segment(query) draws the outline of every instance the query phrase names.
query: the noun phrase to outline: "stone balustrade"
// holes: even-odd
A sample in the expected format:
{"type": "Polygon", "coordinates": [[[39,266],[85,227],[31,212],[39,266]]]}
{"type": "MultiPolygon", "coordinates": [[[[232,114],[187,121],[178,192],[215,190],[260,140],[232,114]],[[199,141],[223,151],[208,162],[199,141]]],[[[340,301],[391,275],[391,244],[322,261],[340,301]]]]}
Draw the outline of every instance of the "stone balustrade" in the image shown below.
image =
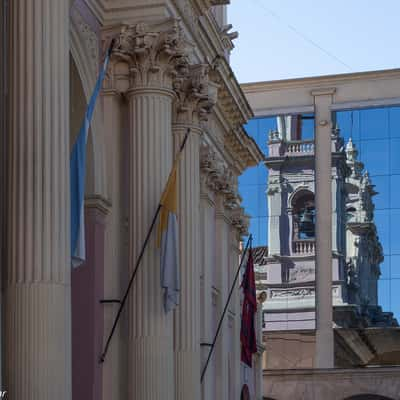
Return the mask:
{"type": "Polygon", "coordinates": [[[291,156],[295,155],[314,154],[314,141],[312,140],[304,140],[302,141],[291,141],[286,143],[285,154],[286,155],[291,155],[291,156]]]}
{"type": "Polygon", "coordinates": [[[297,240],[293,241],[293,253],[297,255],[308,255],[315,254],[315,241],[313,240],[305,239],[303,240],[297,240]]]}

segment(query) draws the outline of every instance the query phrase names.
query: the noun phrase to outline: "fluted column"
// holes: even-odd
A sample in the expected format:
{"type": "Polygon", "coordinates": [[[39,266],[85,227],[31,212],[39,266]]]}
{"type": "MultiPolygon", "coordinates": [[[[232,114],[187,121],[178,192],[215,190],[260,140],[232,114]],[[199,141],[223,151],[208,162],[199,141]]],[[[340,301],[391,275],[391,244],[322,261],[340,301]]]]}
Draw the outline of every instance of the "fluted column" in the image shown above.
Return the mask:
{"type": "Polygon", "coordinates": [[[203,65],[193,65],[188,67],[175,79],[174,86],[177,96],[174,113],[173,130],[176,151],[178,151],[188,129],[190,133],[180,161],[179,172],[179,194],[178,209],[180,244],[180,269],[181,283],[180,304],[175,313],[175,358],[176,400],[184,400],[190,398],[194,400],[200,400],[201,393],[200,382],[200,369],[201,363],[200,354],[200,260],[199,255],[200,247],[200,136],[202,132],[201,121],[206,119],[213,104],[211,97],[207,66],[203,65]]]}
{"type": "MultiPolygon", "coordinates": [[[[201,298],[200,306],[201,308],[201,342],[205,344],[201,348],[201,368],[203,368],[206,362],[210,348],[206,343],[212,343],[215,332],[213,325],[213,288],[214,286],[213,275],[215,271],[215,238],[216,234],[215,225],[215,220],[214,195],[208,187],[207,182],[209,176],[207,167],[207,171],[202,170],[201,179],[201,191],[200,195],[201,199],[200,207],[201,217],[200,223],[201,235],[200,243],[201,247],[201,298]]],[[[202,386],[202,400],[212,400],[214,391],[214,380],[215,376],[214,367],[215,362],[213,357],[208,367],[204,382],[202,386]]],[[[202,164],[210,152],[208,147],[202,146],[200,155],[202,164]]]]}
{"type": "MultiPolygon", "coordinates": [[[[217,286],[219,293],[217,307],[217,322],[220,319],[228,296],[229,290],[228,274],[229,266],[229,246],[230,248],[229,237],[230,223],[229,212],[225,207],[224,202],[224,198],[220,193],[216,200],[216,266],[218,270],[217,275],[217,286]]],[[[220,334],[216,342],[214,355],[216,362],[216,390],[215,399],[229,400],[229,368],[227,355],[229,354],[229,322],[227,316],[223,321],[220,334]]]]}
{"type": "Polygon", "coordinates": [[[50,1],[46,0],[25,1],[14,0],[9,3],[10,36],[9,40],[10,80],[10,132],[8,152],[9,183],[8,188],[8,221],[6,277],[4,283],[5,317],[4,364],[4,376],[3,389],[8,391],[8,398],[16,400],[40,399],[44,400],[71,399],[71,377],[70,264],[69,179],[69,61],[68,56],[69,0],[50,1]]]}
{"type": "MultiPolygon", "coordinates": [[[[172,115],[172,103],[175,95],[172,89],[172,82],[175,60],[179,55],[180,30],[175,20],[169,20],[164,23],[156,25],[139,24],[125,28],[121,34],[115,50],[115,56],[129,63],[130,77],[130,88],[126,94],[129,110],[129,190],[130,194],[129,207],[129,267],[132,272],[160,200],[161,194],[171,169],[173,160],[172,115]]],[[[156,243],[156,228],[148,244],[129,297],[128,322],[128,398],[138,400],[174,400],[173,319],[173,313],[165,313],[163,305],[163,294],[160,283],[160,253],[156,243]]]]}
{"type": "MultiPolygon", "coordinates": [[[[180,270],[181,282],[180,303],[175,313],[175,347],[176,399],[182,400],[189,398],[196,400],[200,400],[200,293],[199,226],[200,185],[199,170],[199,138],[201,130],[193,125],[180,162],[179,173],[179,195],[178,206],[180,246],[180,270]]],[[[187,129],[186,124],[174,124],[173,129],[175,141],[177,145],[182,141],[187,129]]]]}

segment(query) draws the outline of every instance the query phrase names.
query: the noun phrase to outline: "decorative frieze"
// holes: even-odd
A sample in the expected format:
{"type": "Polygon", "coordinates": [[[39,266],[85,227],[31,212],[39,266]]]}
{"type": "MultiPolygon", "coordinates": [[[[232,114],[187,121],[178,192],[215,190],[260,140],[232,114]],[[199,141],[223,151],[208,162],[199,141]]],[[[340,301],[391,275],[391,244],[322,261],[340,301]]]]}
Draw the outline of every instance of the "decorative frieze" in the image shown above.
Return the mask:
{"type": "Polygon", "coordinates": [[[309,288],[295,288],[291,289],[271,290],[270,293],[270,297],[271,299],[278,298],[284,298],[291,297],[302,298],[312,296],[316,295],[315,294],[315,288],[311,287],[309,288]]]}
{"type": "MultiPolygon", "coordinates": [[[[269,289],[269,299],[292,298],[296,299],[310,297],[315,297],[315,287],[295,287],[297,288],[279,289],[269,289]]],[[[340,288],[336,286],[332,288],[332,293],[333,297],[338,297],[340,293],[340,288]]],[[[258,290],[267,289],[269,288],[263,285],[259,285],[258,290]]]]}

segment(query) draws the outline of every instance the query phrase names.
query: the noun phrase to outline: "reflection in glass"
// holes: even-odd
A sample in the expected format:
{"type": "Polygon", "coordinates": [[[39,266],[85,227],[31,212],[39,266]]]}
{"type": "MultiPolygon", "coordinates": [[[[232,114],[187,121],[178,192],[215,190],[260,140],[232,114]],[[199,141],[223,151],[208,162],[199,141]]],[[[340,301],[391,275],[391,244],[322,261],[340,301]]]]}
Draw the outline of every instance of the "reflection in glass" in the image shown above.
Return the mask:
{"type": "MultiPolygon", "coordinates": [[[[381,343],[371,334],[375,332],[388,340],[395,340],[398,324],[393,313],[400,313],[400,236],[397,228],[400,224],[400,170],[397,166],[400,152],[400,126],[393,127],[395,119],[400,123],[400,109],[385,110],[362,110],[336,113],[336,126],[331,132],[332,154],[332,251],[332,293],[335,334],[335,364],[339,367],[390,363],[394,357],[385,357],[381,343]],[[369,355],[367,342],[373,343],[377,350],[376,356],[369,355]],[[369,356],[361,360],[359,351],[365,351],[369,356]],[[379,121],[383,118],[391,118],[391,121],[379,121]],[[382,332],[389,332],[387,337],[382,332]]],[[[257,119],[257,123],[250,126],[251,133],[267,155],[265,165],[257,167],[259,173],[241,181],[244,199],[250,193],[253,198],[248,200],[248,211],[255,214],[252,221],[256,238],[255,259],[258,289],[266,292],[267,298],[263,305],[263,330],[268,350],[267,368],[312,368],[315,337],[315,227],[314,116],[297,114],[257,119]],[[283,361],[281,353],[288,354],[283,361]],[[249,189],[256,183],[257,189],[249,189]]]]}
{"type": "Polygon", "coordinates": [[[396,174],[400,173],[399,157],[400,147],[399,131],[400,127],[399,108],[387,108],[343,111],[336,113],[335,118],[341,128],[346,127],[342,134],[346,139],[346,165],[348,169],[345,182],[346,220],[346,251],[344,255],[346,262],[345,274],[347,283],[343,307],[334,307],[335,337],[335,366],[345,367],[374,365],[391,365],[400,363],[400,332],[397,319],[400,315],[400,280],[396,279],[398,261],[397,256],[400,252],[400,236],[397,228],[400,224],[399,180],[396,174]]]}

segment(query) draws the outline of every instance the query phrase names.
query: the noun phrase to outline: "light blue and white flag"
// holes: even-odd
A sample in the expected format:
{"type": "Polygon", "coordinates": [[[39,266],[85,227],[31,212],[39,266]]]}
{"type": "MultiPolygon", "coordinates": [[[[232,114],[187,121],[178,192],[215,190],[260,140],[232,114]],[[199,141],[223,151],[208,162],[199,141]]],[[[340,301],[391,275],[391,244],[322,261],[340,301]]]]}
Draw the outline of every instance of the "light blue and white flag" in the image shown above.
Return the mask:
{"type": "Polygon", "coordinates": [[[72,266],[77,267],[85,261],[84,199],[85,189],[86,161],[86,147],[91,120],[93,115],[97,99],[102,87],[104,79],[107,69],[113,45],[113,42],[108,51],[94,90],[85,113],[84,120],[75,143],[72,149],[70,160],[71,218],[71,250],[72,266]]]}

